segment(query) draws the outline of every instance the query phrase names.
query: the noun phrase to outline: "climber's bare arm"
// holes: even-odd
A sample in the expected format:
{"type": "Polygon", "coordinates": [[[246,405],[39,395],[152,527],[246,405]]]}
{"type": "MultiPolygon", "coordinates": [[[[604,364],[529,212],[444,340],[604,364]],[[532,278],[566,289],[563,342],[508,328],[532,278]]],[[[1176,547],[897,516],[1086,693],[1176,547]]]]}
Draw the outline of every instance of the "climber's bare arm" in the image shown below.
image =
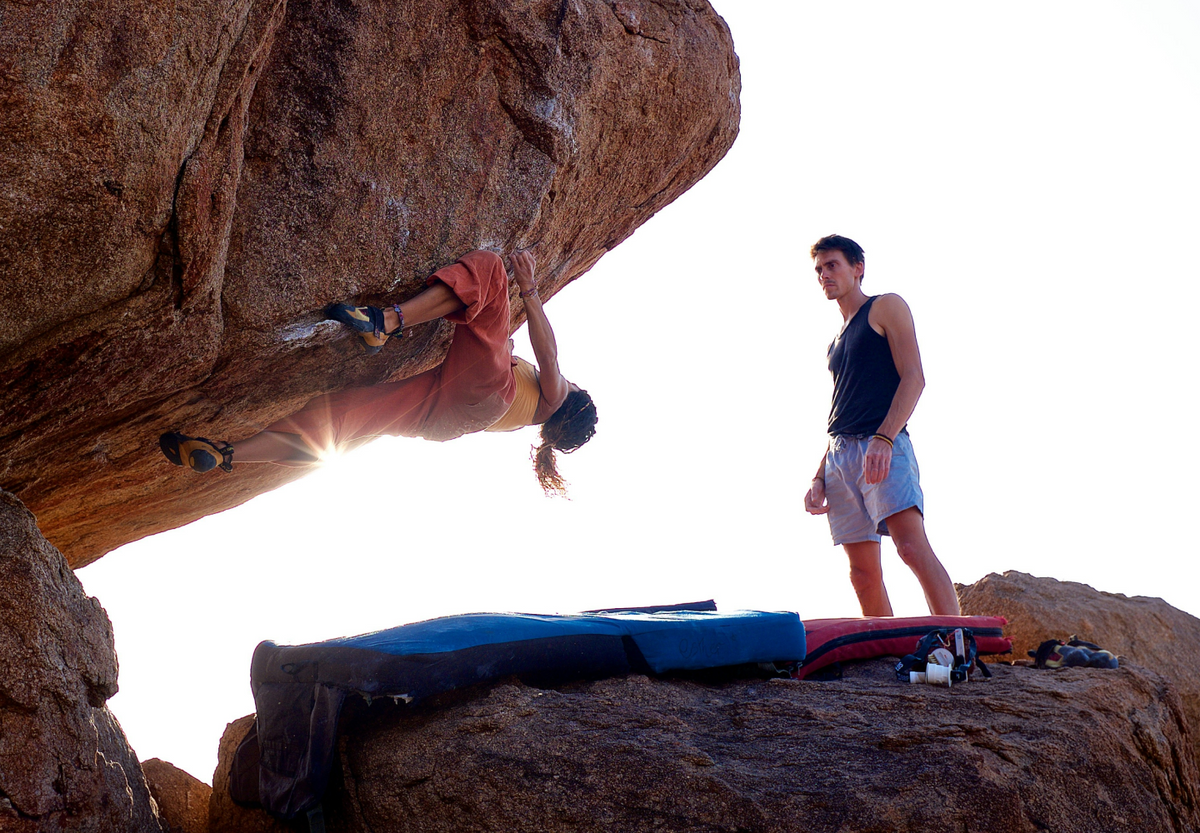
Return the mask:
{"type": "Polygon", "coordinates": [[[536,259],[530,251],[514,252],[511,258],[514,274],[519,290],[525,295],[523,299],[527,320],[528,331],[538,370],[541,398],[535,416],[535,422],[543,422],[561,406],[569,391],[569,384],[560,372],[557,359],[557,346],[553,331],[544,311],[540,297],[536,293],[537,283],[534,277],[536,259]]]}

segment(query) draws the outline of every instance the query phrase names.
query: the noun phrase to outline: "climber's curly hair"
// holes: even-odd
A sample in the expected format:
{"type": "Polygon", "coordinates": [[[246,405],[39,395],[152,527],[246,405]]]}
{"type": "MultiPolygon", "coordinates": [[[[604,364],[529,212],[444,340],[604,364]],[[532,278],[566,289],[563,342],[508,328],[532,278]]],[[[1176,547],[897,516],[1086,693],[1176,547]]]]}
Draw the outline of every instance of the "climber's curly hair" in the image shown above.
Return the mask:
{"type": "Polygon", "coordinates": [[[541,444],[533,447],[534,468],[540,484],[547,495],[565,495],[566,484],[557,469],[555,452],[571,453],[583,446],[594,436],[598,419],[595,404],[585,390],[570,391],[563,403],[541,426],[541,444]]]}

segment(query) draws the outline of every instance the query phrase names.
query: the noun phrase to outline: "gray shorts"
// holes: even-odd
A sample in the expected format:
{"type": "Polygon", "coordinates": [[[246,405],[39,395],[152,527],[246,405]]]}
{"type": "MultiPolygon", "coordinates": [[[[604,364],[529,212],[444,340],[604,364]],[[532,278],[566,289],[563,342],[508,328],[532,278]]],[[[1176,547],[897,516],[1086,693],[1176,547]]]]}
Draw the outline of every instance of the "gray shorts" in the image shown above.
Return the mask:
{"type": "Polygon", "coordinates": [[[829,508],[828,517],[835,545],[881,540],[880,536],[888,534],[885,518],[914,506],[923,514],[923,495],[919,483],[919,469],[907,431],[902,431],[895,440],[889,474],[882,483],[871,485],[864,483],[863,460],[870,438],[846,435],[831,435],[825,466],[825,488],[829,508]]]}

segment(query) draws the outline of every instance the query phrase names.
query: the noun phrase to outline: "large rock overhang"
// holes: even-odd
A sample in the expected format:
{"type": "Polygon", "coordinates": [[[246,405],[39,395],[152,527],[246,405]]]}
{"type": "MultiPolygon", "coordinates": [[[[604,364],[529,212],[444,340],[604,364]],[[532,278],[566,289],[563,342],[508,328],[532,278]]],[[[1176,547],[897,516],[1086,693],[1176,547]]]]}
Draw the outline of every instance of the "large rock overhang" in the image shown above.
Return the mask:
{"type": "Polygon", "coordinates": [[[155,440],[160,432],[187,425],[233,440],[248,436],[323,392],[409,376],[439,363],[451,326],[435,322],[370,362],[320,311],[331,301],[415,295],[430,271],[470,250],[536,246],[544,297],[554,294],[707,173],[731,147],[738,130],[740,75],[728,27],[704,0],[540,0],[515,8],[500,2],[348,0],[228,0],[219,4],[65,0],[7,7],[0,36],[5,62],[0,78],[0,236],[0,484],[35,512],[41,529],[77,569],[127,542],[227,509],[299,475],[294,469],[241,467],[229,477],[184,478],[160,457],[155,440]]]}

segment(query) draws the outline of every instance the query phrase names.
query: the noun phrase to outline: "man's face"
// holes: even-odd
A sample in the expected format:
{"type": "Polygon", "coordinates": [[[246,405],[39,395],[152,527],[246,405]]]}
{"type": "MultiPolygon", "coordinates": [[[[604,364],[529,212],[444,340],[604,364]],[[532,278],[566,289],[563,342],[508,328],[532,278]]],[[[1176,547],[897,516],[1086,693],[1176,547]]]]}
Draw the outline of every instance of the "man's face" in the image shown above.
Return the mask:
{"type": "Polygon", "coordinates": [[[828,300],[835,300],[844,296],[853,290],[863,274],[864,264],[851,265],[840,250],[826,250],[818,253],[814,261],[814,266],[818,280],[828,300]]]}

